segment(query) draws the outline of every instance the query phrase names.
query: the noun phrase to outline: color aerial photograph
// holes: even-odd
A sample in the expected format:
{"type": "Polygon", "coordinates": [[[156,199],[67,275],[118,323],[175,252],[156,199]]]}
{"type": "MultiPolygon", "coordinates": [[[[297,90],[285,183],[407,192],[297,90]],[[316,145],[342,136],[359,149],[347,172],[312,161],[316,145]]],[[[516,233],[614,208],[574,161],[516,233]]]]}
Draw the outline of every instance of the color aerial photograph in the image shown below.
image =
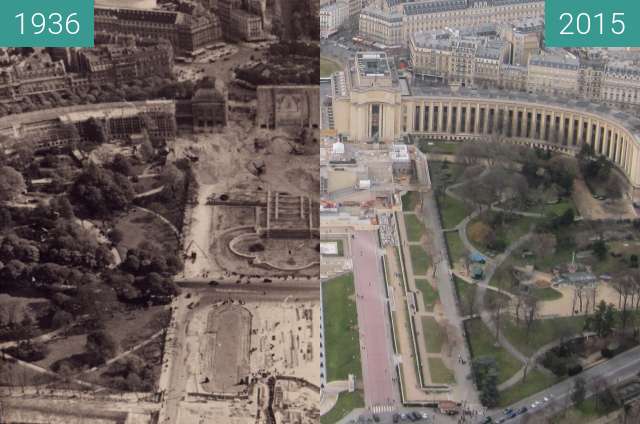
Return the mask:
{"type": "Polygon", "coordinates": [[[0,49],[0,424],[311,424],[319,422],[321,343],[319,204],[319,3],[315,0],[95,0],[94,47],[7,47],[0,49]]]}
{"type": "Polygon", "coordinates": [[[611,37],[631,35],[639,17],[629,10],[637,3],[624,1],[600,2],[564,0],[322,0],[320,10],[320,86],[321,108],[320,187],[321,288],[323,320],[320,419],[321,424],[390,423],[410,422],[448,424],[529,423],[569,424],[640,423],[640,219],[640,41],[605,43],[611,37]],[[584,39],[581,46],[558,40],[564,34],[584,39]],[[549,16],[552,6],[566,13],[549,16]]]}

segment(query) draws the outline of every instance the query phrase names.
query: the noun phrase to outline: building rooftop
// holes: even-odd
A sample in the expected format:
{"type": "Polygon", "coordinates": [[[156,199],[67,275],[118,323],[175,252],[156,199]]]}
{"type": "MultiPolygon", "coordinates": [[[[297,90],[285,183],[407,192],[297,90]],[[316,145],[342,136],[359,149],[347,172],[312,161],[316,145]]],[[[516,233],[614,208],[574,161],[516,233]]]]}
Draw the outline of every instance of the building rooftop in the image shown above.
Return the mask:
{"type": "Polygon", "coordinates": [[[529,64],[532,65],[551,67],[559,69],[578,69],[580,65],[579,59],[568,54],[563,55],[557,54],[550,54],[541,54],[531,55],[529,60],[529,64]]]}
{"type": "Polygon", "coordinates": [[[366,15],[379,18],[384,20],[388,22],[402,22],[404,16],[400,13],[392,10],[388,11],[381,10],[372,6],[368,6],[362,9],[361,13],[366,15]]]}
{"type": "Polygon", "coordinates": [[[357,67],[359,73],[367,77],[374,76],[387,76],[390,74],[391,70],[386,54],[382,52],[360,52],[355,55],[355,60],[357,67]]]}
{"type": "Polygon", "coordinates": [[[145,10],[157,9],[157,0],[95,0],[95,7],[122,8],[147,9],[145,10]]]}
{"type": "Polygon", "coordinates": [[[492,7],[516,4],[539,3],[543,3],[545,0],[431,0],[433,1],[415,2],[407,3],[400,1],[390,1],[394,6],[400,3],[404,3],[403,9],[405,15],[415,15],[437,13],[458,10],[463,10],[469,8],[475,8],[492,7]]]}

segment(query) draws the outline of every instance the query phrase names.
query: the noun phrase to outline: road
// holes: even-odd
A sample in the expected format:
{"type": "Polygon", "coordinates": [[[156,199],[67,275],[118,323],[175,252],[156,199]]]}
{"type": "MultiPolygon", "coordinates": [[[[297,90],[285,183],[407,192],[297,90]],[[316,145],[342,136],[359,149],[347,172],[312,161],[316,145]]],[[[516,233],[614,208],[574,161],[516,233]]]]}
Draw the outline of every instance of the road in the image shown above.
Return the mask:
{"type": "MultiPolygon", "coordinates": [[[[532,415],[545,417],[549,417],[563,410],[571,405],[571,394],[575,378],[580,377],[584,378],[586,382],[587,392],[586,396],[589,397],[594,393],[591,382],[596,377],[599,379],[604,379],[613,385],[617,382],[633,377],[640,372],[640,347],[636,347],[625,352],[599,365],[593,367],[583,372],[577,376],[569,378],[551,387],[510,406],[512,409],[516,410],[524,406],[530,409],[530,405],[537,400],[541,399],[545,396],[551,399],[549,403],[539,409],[531,410],[524,415],[508,421],[509,424],[523,423],[532,415]]],[[[491,415],[495,421],[504,415],[501,411],[496,412],[491,415]]]]}
{"type": "Polygon", "coordinates": [[[182,347],[188,324],[192,317],[194,311],[188,307],[191,299],[181,295],[174,299],[172,306],[174,310],[167,332],[165,343],[165,361],[160,378],[158,390],[163,394],[158,423],[167,423],[172,424],[177,422],[181,402],[186,394],[186,384],[190,373],[186,364],[188,356],[188,351],[182,347]]]}
{"type": "Polygon", "coordinates": [[[366,406],[373,412],[388,412],[396,409],[399,404],[399,390],[393,379],[396,375],[393,361],[393,357],[390,324],[387,318],[384,280],[376,231],[357,231],[352,242],[352,251],[357,311],[360,335],[361,354],[365,401],[366,406]]]}

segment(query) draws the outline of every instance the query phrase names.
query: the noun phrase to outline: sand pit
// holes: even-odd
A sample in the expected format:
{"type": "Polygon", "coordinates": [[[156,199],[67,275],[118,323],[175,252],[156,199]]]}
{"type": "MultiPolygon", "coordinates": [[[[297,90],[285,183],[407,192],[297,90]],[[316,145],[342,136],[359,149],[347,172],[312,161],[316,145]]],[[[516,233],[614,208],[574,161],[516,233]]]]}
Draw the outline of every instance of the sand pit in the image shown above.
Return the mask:
{"type": "MultiPolygon", "coordinates": [[[[565,284],[552,287],[562,293],[562,297],[556,300],[540,302],[539,305],[539,315],[543,317],[556,316],[571,316],[575,289],[574,286],[565,284]]],[[[602,299],[607,303],[612,303],[617,306],[618,294],[609,283],[599,283],[596,289],[596,306],[602,299]]],[[[584,300],[582,304],[587,304],[584,300]]],[[[593,305],[589,308],[592,309],[593,305]]]]}
{"type": "Polygon", "coordinates": [[[624,198],[608,202],[609,203],[595,199],[584,181],[577,178],[574,182],[573,198],[580,215],[589,220],[616,219],[636,219],[636,214],[630,201],[624,198]]]}
{"type": "Polygon", "coordinates": [[[251,321],[251,313],[246,309],[237,305],[225,305],[213,309],[208,314],[204,337],[200,346],[200,375],[204,391],[211,393],[237,393],[242,391],[247,387],[240,382],[249,375],[249,360],[251,321]]]}

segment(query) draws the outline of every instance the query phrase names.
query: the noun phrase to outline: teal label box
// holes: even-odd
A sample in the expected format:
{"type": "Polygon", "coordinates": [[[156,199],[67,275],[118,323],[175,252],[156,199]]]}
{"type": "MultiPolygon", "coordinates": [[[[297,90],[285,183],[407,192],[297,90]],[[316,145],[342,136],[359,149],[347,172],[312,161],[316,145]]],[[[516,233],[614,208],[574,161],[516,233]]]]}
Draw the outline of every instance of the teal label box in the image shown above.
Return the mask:
{"type": "Polygon", "coordinates": [[[640,0],[545,0],[545,44],[549,47],[640,47],[640,0]]]}
{"type": "Polygon", "coordinates": [[[94,47],[94,0],[0,0],[0,46],[5,47],[94,47]]]}

